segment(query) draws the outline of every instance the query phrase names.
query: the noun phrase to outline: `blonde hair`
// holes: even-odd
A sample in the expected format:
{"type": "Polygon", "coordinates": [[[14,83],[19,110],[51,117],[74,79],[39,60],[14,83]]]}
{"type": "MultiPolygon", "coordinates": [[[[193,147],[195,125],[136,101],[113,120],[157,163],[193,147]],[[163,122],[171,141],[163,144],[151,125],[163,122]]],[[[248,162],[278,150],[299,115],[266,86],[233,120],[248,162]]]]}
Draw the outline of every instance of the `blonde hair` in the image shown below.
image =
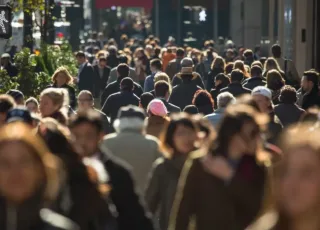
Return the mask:
{"type": "Polygon", "coordinates": [[[69,94],[67,90],[66,89],[58,88],[49,88],[44,90],[43,90],[40,95],[40,99],[41,98],[44,96],[46,96],[51,99],[54,105],[58,105],[60,111],[64,113],[65,115],[68,113],[69,107],[69,94]]]}
{"type": "Polygon", "coordinates": [[[270,70],[275,69],[279,71],[279,72],[283,72],[282,71],[276,59],[271,57],[267,59],[264,65],[264,70],[265,72],[270,70]]]}
{"type": "Polygon", "coordinates": [[[154,78],[154,85],[159,81],[164,81],[168,83],[169,85],[169,94],[171,94],[172,90],[172,86],[169,76],[167,74],[163,72],[160,72],[156,74],[154,78]]]}
{"type": "Polygon", "coordinates": [[[239,60],[238,60],[234,62],[234,66],[233,69],[238,69],[242,71],[245,77],[248,77],[246,78],[250,77],[250,75],[246,69],[243,61],[239,60]]]}
{"type": "Polygon", "coordinates": [[[216,68],[220,68],[224,70],[225,70],[226,65],[225,61],[221,56],[217,56],[212,63],[211,68],[211,69],[216,68]]]}
{"type": "Polygon", "coordinates": [[[68,68],[63,67],[59,67],[54,73],[52,77],[52,80],[55,84],[57,75],[61,73],[65,75],[67,79],[66,84],[71,84],[73,81],[73,79],[71,75],[67,69],[68,68]]]}

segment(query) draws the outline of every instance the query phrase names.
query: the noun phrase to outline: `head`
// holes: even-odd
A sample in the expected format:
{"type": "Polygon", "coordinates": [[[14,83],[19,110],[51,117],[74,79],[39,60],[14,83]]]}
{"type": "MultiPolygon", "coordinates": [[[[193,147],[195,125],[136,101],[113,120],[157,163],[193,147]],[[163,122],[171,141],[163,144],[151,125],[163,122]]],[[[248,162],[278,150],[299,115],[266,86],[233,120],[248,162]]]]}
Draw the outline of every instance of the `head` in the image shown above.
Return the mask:
{"type": "Polygon", "coordinates": [[[67,90],[63,89],[50,88],[43,90],[40,96],[40,104],[39,109],[42,116],[43,117],[48,117],[59,111],[68,107],[69,103],[69,99],[67,90]]]}
{"type": "Polygon", "coordinates": [[[231,74],[232,71],[234,67],[234,63],[232,62],[228,62],[230,63],[226,64],[225,70],[225,74],[228,74],[226,75],[231,74]]]}
{"type": "Polygon", "coordinates": [[[254,54],[252,50],[250,49],[246,49],[243,54],[243,55],[246,61],[247,60],[253,60],[254,58],[254,54]]]}
{"type": "MultiPolygon", "coordinates": [[[[261,61],[255,61],[251,64],[251,69],[253,68],[254,66],[259,66],[260,68],[263,69],[263,64],[261,63],[261,61]]],[[[251,71],[253,71],[251,70],[251,71]]]]}
{"type": "Polygon", "coordinates": [[[244,77],[248,77],[249,76],[248,73],[247,69],[246,69],[243,61],[239,60],[237,60],[234,64],[234,70],[238,69],[239,71],[240,69],[243,73],[244,77]]]}
{"type": "Polygon", "coordinates": [[[181,68],[192,68],[193,70],[194,66],[194,63],[192,59],[188,57],[184,58],[181,60],[181,68]]]}
{"type": "Polygon", "coordinates": [[[156,72],[161,71],[162,69],[162,61],[159,59],[155,59],[151,60],[150,64],[150,68],[153,73],[156,72]]]}
{"type": "Polygon", "coordinates": [[[310,108],[306,110],[306,111],[301,117],[299,122],[303,124],[306,123],[311,125],[315,125],[319,120],[319,116],[320,112],[318,108],[310,108]]]}
{"type": "Polygon", "coordinates": [[[84,90],[79,93],[77,101],[78,101],[78,110],[88,110],[93,108],[94,106],[94,100],[93,96],[91,92],[87,90],[84,90]]]}
{"type": "Polygon", "coordinates": [[[119,63],[122,64],[128,64],[128,59],[126,55],[120,55],[119,58],[119,63]]]}
{"type": "Polygon", "coordinates": [[[258,65],[254,65],[253,67],[252,65],[251,72],[251,76],[254,77],[261,77],[262,75],[262,68],[258,65]]]}
{"type": "Polygon", "coordinates": [[[272,94],[270,90],[268,88],[261,86],[257,86],[259,87],[254,88],[252,92],[252,95],[254,100],[257,104],[259,108],[260,112],[268,114],[273,110],[272,98],[272,94]]]}
{"type": "Polygon", "coordinates": [[[274,58],[280,58],[282,54],[282,53],[280,45],[276,44],[274,44],[271,49],[272,54],[274,58]]]}
{"type": "Polygon", "coordinates": [[[26,104],[24,102],[24,96],[22,92],[18,90],[10,89],[12,90],[9,90],[6,94],[11,96],[15,101],[16,104],[18,105],[22,105],[26,104]]]}
{"type": "Polygon", "coordinates": [[[176,55],[178,59],[180,59],[184,58],[185,54],[185,52],[183,48],[178,48],[176,52],[176,55]]]}
{"type": "Polygon", "coordinates": [[[18,106],[8,111],[8,112],[6,120],[6,123],[21,122],[22,122],[25,124],[31,126],[29,127],[33,127],[33,119],[30,112],[23,106],[18,106]]]}
{"type": "Polygon", "coordinates": [[[149,104],[147,108],[147,112],[150,117],[153,116],[163,117],[163,118],[167,116],[168,114],[167,108],[166,107],[162,101],[158,99],[153,99],[149,104]]]}
{"type": "Polygon", "coordinates": [[[8,112],[15,107],[16,107],[16,104],[14,100],[11,96],[2,94],[4,95],[0,95],[0,127],[6,123],[6,120],[8,112]]]}
{"type": "Polygon", "coordinates": [[[108,45],[108,50],[107,50],[111,57],[112,56],[117,56],[118,49],[117,48],[115,45],[110,45],[109,47],[108,45]]]}
{"type": "Polygon", "coordinates": [[[86,62],[86,56],[84,52],[80,51],[76,53],[76,58],[79,65],[80,65],[86,62]]]}
{"type": "Polygon", "coordinates": [[[279,65],[276,59],[274,58],[268,58],[265,63],[264,66],[264,71],[269,71],[274,69],[279,71],[280,72],[281,70],[279,65]]]}
{"type": "Polygon", "coordinates": [[[98,63],[100,68],[103,68],[107,66],[107,58],[105,57],[99,57],[98,61],[99,59],[99,62],[98,63]]]}
{"type": "Polygon", "coordinates": [[[161,137],[161,145],[164,152],[166,153],[168,158],[172,157],[176,154],[186,155],[195,149],[195,143],[197,139],[198,130],[191,116],[184,113],[178,115],[172,116],[169,125],[164,130],[161,137]]]}
{"type": "Polygon", "coordinates": [[[205,90],[198,90],[194,95],[192,102],[192,104],[196,106],[198,108],[204,106],[208,106],[208,105],[214,108],[214,101],[210,93],[209,93],[205,90]]]}
{"type": "Polygon", "coordinates": [[[291,86],[287,85],[283,87],[280,92],[280,96],[279,99],[281,103],[288,104],[295,104],[297,100],[297,93],[295,88],[291,86]]]}
{"type": "Polygon", "coordinates": [[[5,53],[1,55],[1,65],[3,66],[7,66],[10,62],[11,57],[10,54],[6,53],[5,53]]]}
{"type": "Polygon", "coordinates": [[[1,129],[0,134],[0,194],[2,198],[11,203],[17,205],[35,197],[43,196],[42,201],[53,201],[58,193],[61,180],[61,170],[57,159],[51,154],[49,152],[42,140],[37,135],[32,135],[30,127],[22,123],[18,122],[16,123],[8,124],[1,129]]]}
{"type": "Polygon", "coordinates": [[[121,64],[119,64],[117,68],[117,73],[118,79],[122,79],[128,77],[129,75],[130,69],[128,65],[123,63],[121,64]]]}
{"type": "Polygon", "coordinates": [[[301,80],[301,86],[304,92],[309,92],[313,90],[318,88],[319,82],[319,73],[313,70],[308,70],[310,71],[305,71],[301,80]]]}
{"type": "Polygon", "coordinates": [[[149,104],[154,98],[153,94],[152,94],[148,92],[144,93],[143,93],[140,98],[140,107],[142,107],[146,112],[149,104]]]}
{"type": "Polygon", "coordinates": [[[217,97],[217,104],[218,108],[223,109],[223,108],[227,108],[228,105],[231,104],[235,103],[236,99],[235,98],[231,93],[227,92],[222,92],[224,93],[220,93],[217,97]]]}
{"type": "Polygon", "coordinates": [[[194,105],[189,105],[185,107],[183,111],[184,112],[190,115],[194,115],[199,114],[199,112],[198,108],[194,105]]]}
{"type": "Polygon", "coordinates": [[[133,92],[134,88],[134,83],[132,79],[128,77],[126,77],[122,79],[120,85],[120,87],[121,91],[132,92],[133,92]]]}
{"type": "Polygon", "coordinates": [[[27,99],[25,105],[27,109],[28,109],[30,113],[37,113],[35,114],[39,113],[39,103],[36,98],[32,97],[31,97],[27,99]]]}
{"type": "Polygon", "coordinates": [[[59,87],[63,86],[64,85],[68,85],[72,83],[72,77],[68,70],[64,67],[59,67],[55,72],[52,77],[52,79],[53,83],[59,87]]]}
{"type": "Polygon", "coordinates": [[[233,49],[228,49],[226,53],[226,57],[231,59],[234,58],[235,54],[233,49]]]}
{"type": "Polygon", "coordinates": [[[227,87],[230,83],[230,78],[226,75],[222,73],[218,74],[215,78],[215,87],[219,87],[218,86],[222,88],[223,88],[227,87]]]}
{"type": "Polygon", "coordinates": [[[217,68],[225,70],[226,65],[224,59],[222,57],[218,56],[219,57],[216,57],[212,63],[211,69],[217,68]]]}
{"type": "Polygon", "coordinates": [[[254,53],[258,55],[259,57],[261,54],[261,47],[262,46],[258,45],[256,47],[255,45],[254,52],[254,53]]]}
{"type": "Polygon", "coordinates": [[[243,71],[242,71],[239,69],[234,69],[231,74],[231,82],[234,83],[241,83],[244,78],[244,76],[243,71]]]}
{"type": "Polygon", "coordinates": [[[171,81],[169,77],[166,73],[162,72],[158,72],[155,76],[154,78],[154,82],[155,84],[159,81],[166,81],[170,86],[171,89],[171,81]]]}
{"type": "Polygon", "coordinates": [[[267,79],[267,87],[272,90],[280,90],[285,84],[285,80],[284,80],[279,72],[280,71],[274,70],[270,70],[272,71],[268,71],[266,79],[267,79]]]}
{"type": "Polygon", "coordinates": [[[159,81],[155,83],[155,94],[156,98],[166,98],[164,99],[168,100],[171,93],[171,87],[169,83],[165,81],[159,81]]]}

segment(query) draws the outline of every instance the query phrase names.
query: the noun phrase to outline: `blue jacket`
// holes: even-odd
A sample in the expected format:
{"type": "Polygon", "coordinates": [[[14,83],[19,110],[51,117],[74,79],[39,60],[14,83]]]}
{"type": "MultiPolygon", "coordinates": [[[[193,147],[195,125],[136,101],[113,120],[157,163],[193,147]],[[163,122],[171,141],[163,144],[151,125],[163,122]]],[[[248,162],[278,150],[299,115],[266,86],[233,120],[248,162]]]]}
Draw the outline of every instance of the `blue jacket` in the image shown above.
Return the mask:
{"type": "Polygon", "coordinates": [[[154,88],[154,78],[156,74],[157,73],[153,73],[147,77],[144,83],[144,92],[149,92],[153,90],[154,88]]]}
{"type": "Polygon", "coordinates": [[[206,117],[210,122],[213,126],[214,128],[218,128],[217,127],[221,120],[223,116],[225,109],[226,108],[218,108],[218,109],[214,111],[215,112],[211,114],[206,116],[206,117]]]}

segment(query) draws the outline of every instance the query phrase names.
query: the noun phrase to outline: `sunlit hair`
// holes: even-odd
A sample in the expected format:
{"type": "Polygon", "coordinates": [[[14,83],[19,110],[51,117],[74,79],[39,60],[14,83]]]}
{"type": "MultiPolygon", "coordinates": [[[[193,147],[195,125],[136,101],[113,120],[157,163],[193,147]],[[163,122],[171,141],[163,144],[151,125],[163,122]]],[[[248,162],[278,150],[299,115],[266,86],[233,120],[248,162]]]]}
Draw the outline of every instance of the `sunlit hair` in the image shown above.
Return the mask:
{"type": "Polygon", "coordinates": [[[39,103],[37,99],[33,97],[31,97],[27,99],[25,103],[26,107],[29,103],[34,103],[38,108],[39,104],[39,103]]]}
{"type": "Polygon", "coordinates": [[[42,167],[45,174],[45,180],[43,184],[45,185],[44,192],[44,199],[49,202],[55,200],[59,191],[64,175],[63,171],[60,167],[60,163],[58,159],[53,154],[49,153],[49,151],[42,139],[36,135],[33,135],[30,127],[21,122],[15,122],[2,127],[0,133],[0,148],[6,143],[12,143],[19,142],[23,143],[29,147],[36,160],[38,160],[42,167]]]}
{"type": "Polygon", "coordinates": [[[264,72],[266,72],[274,69],[280,71],[278,72],[282,72],[280,67],[276,59],[271,57],[267,59],[264,65],[264,72]]]}
{"type": "Polygon", "coordinates": [[[214,103],[215,103],[210,93],[209,93],[205,90],[198,90],[194,95],[192,102],[192,104],[198,107],[209,105],[213,108],[214,108],[214,103]]]}
{"type": "Polygon", "coordinates": [[[225,69],[225,74],[230,74],[232,71],[234,67],[234,63],[232,62],[228,62],[230,63],[226,64],[225,69]]]}
{"type": "Polygon", "coordinates": [[[259,66],[262,70],[263,68],[263,66],[261,62],[259,61],[255,61],[251,64],[251,68],[254,66],[259,66]]]}
{"type": "Polygon", "coordinates": [[[211,68],[212,69],[216,68],[220,68],[224,70],[225,70],[226,65],[225,61],[222,57],[218,56],[217,56],[212,63],[211,68]]]}
{"type": "Polygon", "coordinates": [[[95,56],[96,56],[96,59],[99,59],[101,57],[107,58],[109,55],[108,51],[104,50],[99,50],[101,51],[97,52],[95,56]]]}
{"type": "Polygon", "coordinates": [[[278,90],[282,88],[285,84],[285,80],[282,77],[279,71],[274,69],[269,71],[268,71],[266,79],[267,83],[267,87],[272,90],[278,90]]]}
{"type": "Polygon", "coordinates": [[[69,99],[68,92],[66,89],[48,88],[41,92],[40,97],[41,99],[44,95],[45,96],[49,97],[52,101],[54,105],[58,105],[60,109],[66,106],[69,106],[69,99]]]}
{"type": "Polygon", "coordinates": [[[239,60],[237,60],[234,64],[233,68],[234,70],[237,69],[241,70],[246,78],[250,77],[250,75],[246,69],[243,61],[239,60]]]}
{"type": "Polygon", "coordinates": [[[154,80],[154,84],[155,84],[159,81],[166,81],[169,85],[169,92],[171,95],[172,89],[172,85],[169,77],[166,73],[162,72],[159,72],[155,75],[154,80]]]}
{"type": "Polygon", "coordinates": [[[72,84],[73,80],[72,76],[71,75],[68,70],[64,67],[59,67],[54,73],[52,77],[53,84],[54,83],[56,83],[56,78],[58,74],[64,74],[64,75],[66,78],[66,84],[72,84]]]}

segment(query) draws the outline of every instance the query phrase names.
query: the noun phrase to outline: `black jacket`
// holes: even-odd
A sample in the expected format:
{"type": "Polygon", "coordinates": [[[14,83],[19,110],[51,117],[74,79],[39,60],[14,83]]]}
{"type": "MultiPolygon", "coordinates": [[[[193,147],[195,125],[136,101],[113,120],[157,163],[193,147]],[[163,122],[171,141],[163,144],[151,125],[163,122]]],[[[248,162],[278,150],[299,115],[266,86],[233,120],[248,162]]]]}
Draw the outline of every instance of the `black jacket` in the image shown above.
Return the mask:
{"type": "Polygon", "coordinates": [[[210,91],[210,93],[215,103],[214,104],[214,108],[217,109],[217,97],[220,93],[220,90],[224,88],[226,88],[221,85],[223,84],[221,84],[219,85],[210,91]]]}
{"type": "Polygon", "coordinates": [[[314,106],[320,106],[320,93],[318,88],[317,87],[313,87],[315,88],[310,92],[303,95],[302,104],[302,108],[305,110],[314,106]]]}
{"type": "Polygon", "coordinates": [[[170,103],[166,100],[163,98],[157,98],[159,99],[163,102],[167,109],[169,114],[173,113],[177,113],[181,112],[181,109],[178,107],[170,103]]]}
{"type": "Polygon", "coordinates": [[[127,165],[119,159],[106,153],[100,154],[100,159],[103,163],[107,172],[108,172],[110,178],[110,182],[112,189],[110,193],[111,199],[115,206],[116,210],[118,214],[117,218],[118,226],[118,230],[154,230],[153,224],[150,217],[148,217],[144,208],[139,199],[139,197],[135,191],[135,186],[130,172],[127,165]]]}
{"type": "Polygon", "coordinates": [[[240,96],[244,94],[251,94],[251,90],[243,87],[241,84],[242,83],[238,83],[234,82],[235,83],[231,83],[225,88],[220,90],[220,93],[227,92],[231,93],[234,97],[236,97],[240,96]]]}
{"type": "Polygon", "coordinates": [[[78,83],[78,87],[80,91],[84,90],[88,90],[89,91],[94,95],[94,72],[93,68],[91,64],[87,62],[84,66],[82,70],[79,75],[78,83]]]}
{"type": "Polygon", "coordinates": [[[119,109],[124,106],[131,105],[139,106],[139,98],[132,92],[126,91],[122,91],[111,95],[106,101],[102,109],[102,110],[106,115],[110,117],[111,121],[111,123],[112,125],[114,121],[117,117],[119,109]]]}
{"type": "Polygon", "coordinates": [[[54,84],[54,85],[49,86],[48,88],[62,88],[67,90],[69,95],[69,101],[70,105],[73,110],[76,108],[77,102],[75,89],[71,86],[66,84],[60,87],[58,87],[58,86],[54,84]]]}
{"type": "Polygon", "coordinates": [[[206,87],[207,91],[209,91],[213,88],[214,88],[215,77],[219,74],[222,73],[224,73],[224,69],[220,68],[222,69],[218,68],[215,68],[211,70],[208,74],[208,78],[206,87]]]}
{"type": "Polygon", "coordinates": [[[10,77],[14,77],[18,75],[18,69],[13,63],[9,62],[7,66],[4,68],[7,72],[10,77]]]}
{"type": "Polygon", "coordinates": [[[247,88],[248,89],[253,90],[255,87],[260,86],[265,86],[266,84],[266,82],[264,78],[260,77],[252,77],[248,79],[248,80],[244,82],[243,87],[247,88]]]}
{"type": "Polygon", "coordinates": [[[112,131],[110,123],[106,114],[99,110],[95,108],[93,108],[96,112],[100,113],[102,119],[104,131],[107,135],[108,134],[112,132],[112,131]]]}
{"type": "MultiPolygon", "coordinates": [[[[203,89],[204,89],[204,84],[200,75],[201,74],[199,74],[195,72],[193,72],[193,80],[197,85],[203,89]]],[[[178,73],[177,75],[174,76],[172,80],[172,85],[173,87],[181,84],[182,82],[182,80],[178,73]]]]}
{"type": "Polygon", "coordinates": [[[94,67],[93,65],[95,75],[94,90],[95,94],[95,98],[100,97],[100,91],[104,90],[107,85],[107,84],[111,69],[108,66],[103,69],[103,75],[101,78],[100,74],[99,67],[100,66],[96,65],[94,67]]]}
{"type": "Polygon", "coordinates": [[[293,124],[298,122],[303,114],[305,113],[305,111],[295,104],[286,104],[282,103],[274,107],[274,109],[275,115],[279,118],[283,126],[286,127],[293,124]]]}
{"type": "MultiPolygon", "coordinates": [[[[115,81],[109,84],[104,90],[101,96],[101,106],[103,106],[106,101],[107,100],[109,96],[115,93],[120,92],[120,84],[122,79],[119,79],[118,77],[117,81],[115,81]]],[[[134,91],[133,91],[136,96],[140,98],[140,97],[143,93],[143,90],[140,85],[134,82],[134,91]]]]}

